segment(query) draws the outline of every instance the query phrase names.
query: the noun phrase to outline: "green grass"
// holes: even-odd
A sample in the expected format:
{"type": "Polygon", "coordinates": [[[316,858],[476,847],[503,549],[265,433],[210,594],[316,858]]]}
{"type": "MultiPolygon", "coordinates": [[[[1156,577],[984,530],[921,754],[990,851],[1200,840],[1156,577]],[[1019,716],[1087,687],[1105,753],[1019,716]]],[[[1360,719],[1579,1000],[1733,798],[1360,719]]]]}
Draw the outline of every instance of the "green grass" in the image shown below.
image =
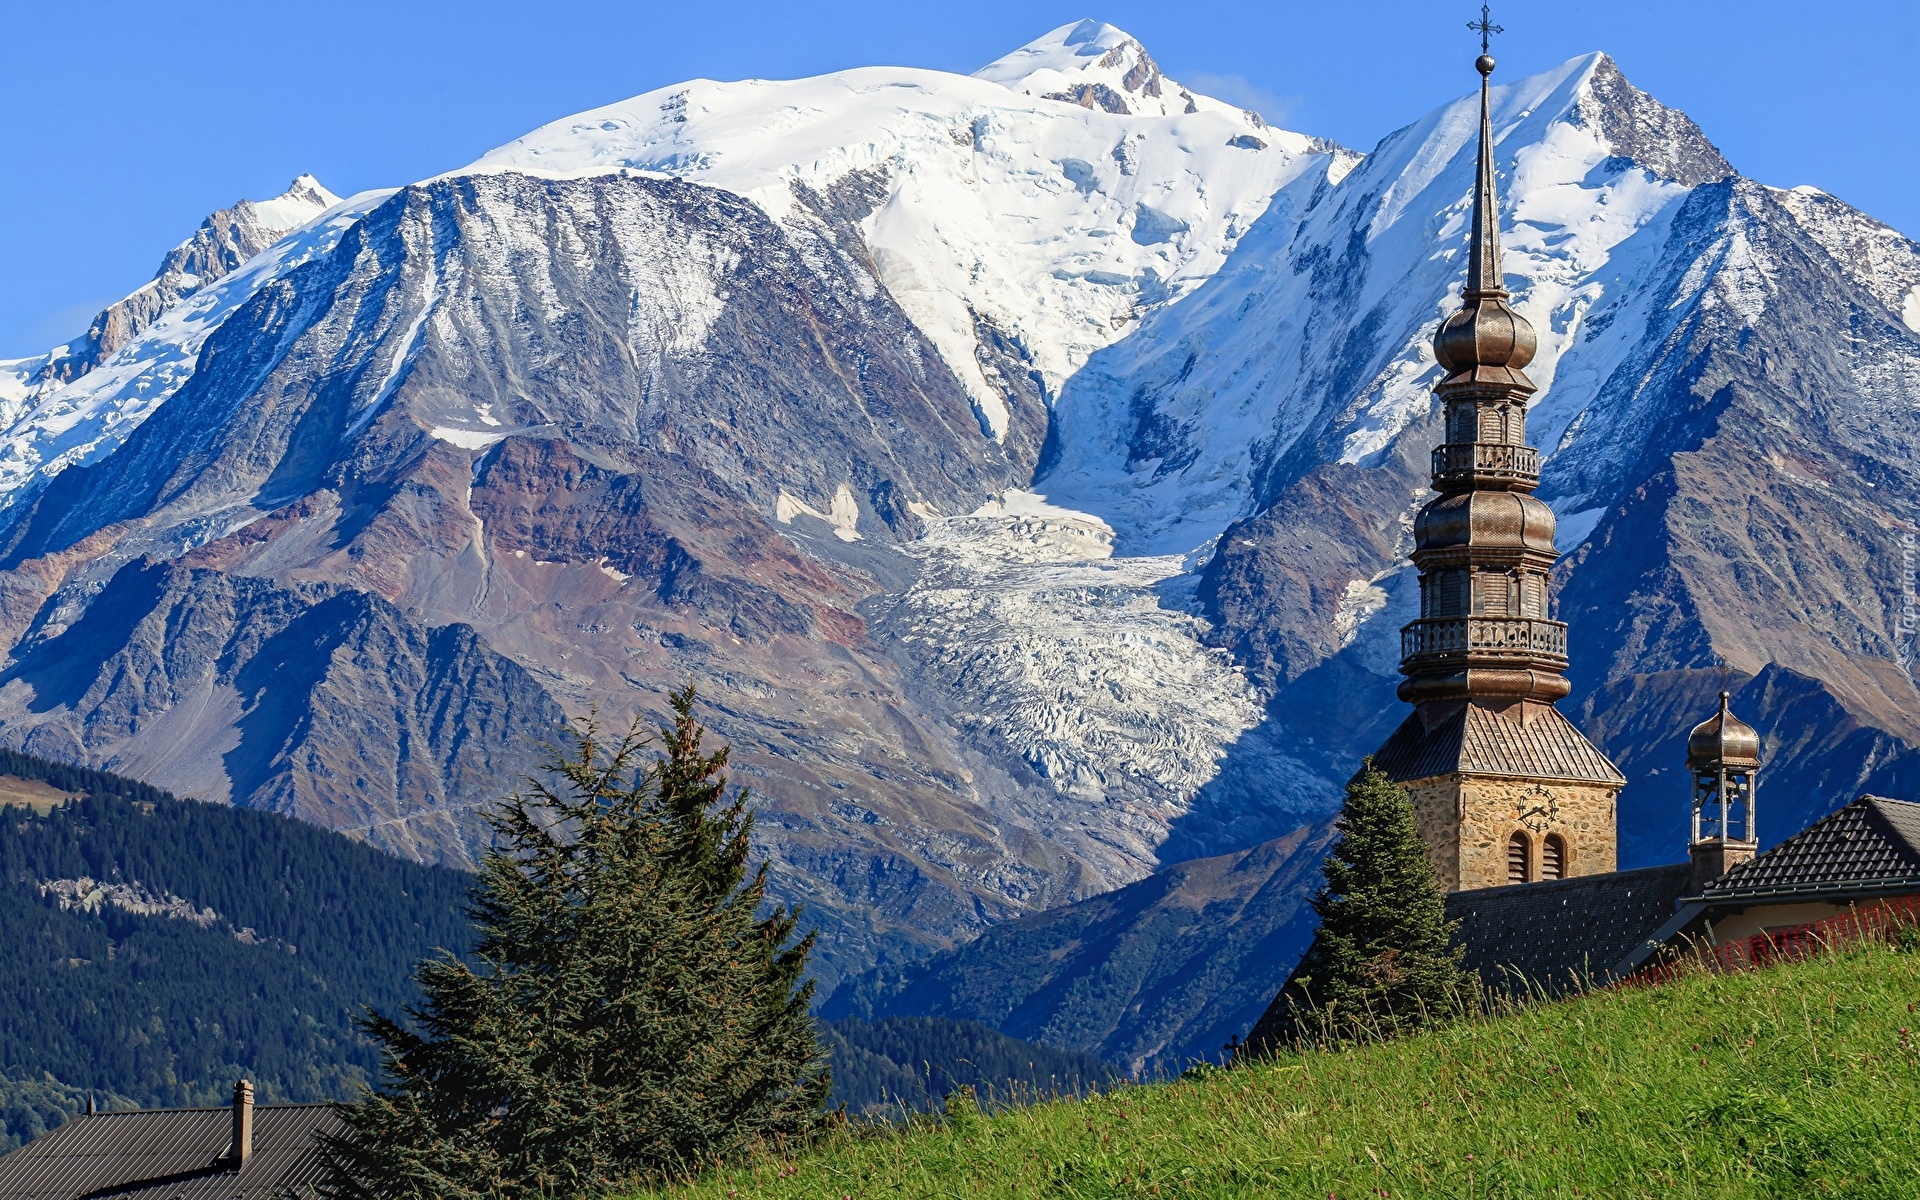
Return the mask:
{"type": "Polygon", "coordinates": [[[963,1113],[942,1126],[836,1133],[806,1153],[716,1171],[670,1192],[675,1198],[842,1197],[1164,1196],[1397,1197],[1920,1197],[1920,1045],[1908,1029],[1920,1029],[1920,953],[1876,947],[1741,975],[1689,977],[1659,988],[1596,995],[1527,1009],[1388,1044],[1299,1055],[1165,1085],[1127,1087],[1090,1101],[1043,1104],[989,1118],[963,1113]]]}

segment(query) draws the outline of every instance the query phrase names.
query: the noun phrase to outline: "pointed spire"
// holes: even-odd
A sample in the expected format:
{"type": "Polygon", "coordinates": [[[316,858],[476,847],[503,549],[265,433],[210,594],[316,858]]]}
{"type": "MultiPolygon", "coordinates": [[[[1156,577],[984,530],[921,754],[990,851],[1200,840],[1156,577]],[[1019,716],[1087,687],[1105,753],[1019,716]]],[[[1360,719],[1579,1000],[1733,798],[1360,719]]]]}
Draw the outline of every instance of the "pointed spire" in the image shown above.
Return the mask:
{"type": "Polygon", "coordinates": [[[1469,24],[1482,35],[1482,52],[1474,64],[1481,76],[1479,137],[1473,198],[1469,262],[1461,309],[1444,321],[1434,337],[1435,358],[1447,373],[1436,389],[1443,396],[1462,387],[1497,387],[1506,389],[1518,400],[1537,390],[1521,369],[1532,359],[1538,342],[1530,323],[1508,306],[1500,255],[1499,212],[1495,165],[1495,145],[1491,127],[1490,76],[1496,61],[1486,52],[1489,36],[1502,30],[1489,19],[1485,4],[1480,21],[1469,24]]]}
{"type": "Polygon", "coordinates": [[[1470,257],[1465,297],[1507,297],[1500,262],[1498,207],[1490,110],[1490,75],[1496,61],[1484,52],[1475,63],[1481,74],[1479,141],[1472,221],[1470,257]]]}

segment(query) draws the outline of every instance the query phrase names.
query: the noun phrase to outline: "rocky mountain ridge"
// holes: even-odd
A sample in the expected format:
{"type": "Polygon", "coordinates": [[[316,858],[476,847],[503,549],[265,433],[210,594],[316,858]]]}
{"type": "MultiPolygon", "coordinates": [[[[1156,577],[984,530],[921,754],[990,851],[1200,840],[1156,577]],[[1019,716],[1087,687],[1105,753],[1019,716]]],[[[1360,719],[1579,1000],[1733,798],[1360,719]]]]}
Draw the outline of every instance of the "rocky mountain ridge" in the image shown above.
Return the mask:
{"type": "MultiPolygon", "coordinates": [[[[1361,157],[1182,89],[1119,29],[1067,25],[972,76],[874,68],[791,82],[687,83],[552,123],[447,176],[346,200],[167,311],[96,369],[41,397],[0,438],[1,741],[345,829],[413,857],[462,862],[481,836],[473,808],[511,788],[562,719],[655,713],[665,690],[692,677],[761,803],[777,887],[824,926],[823,979],[924,955],[1012,917],[1126,885],[1169,863],[1261,845],[1324,817],[1352,765],[1395,721],[1396,630],[1412,600],[1403,558],[1433,436],[1428,335],[1455,295],[1471,169],[1471,100],[1442,107],[1361,157]]],[[[1919,508],[1911,446],[1920,250],[1832,198],[1741,180],[1689,119],[1639,92],[1600,54],[1495,89],[1511,288],[1542,337],[1534,429],[1563,533],[1560,612],[1574,623],[1576,712],[1634,779],[1622,803],[1625,861],[1673,858],[1680,815],[1664,732],[1716,688],[1721,656],[1778,745],[1778,832],[1862,781],[1892,791],[1914,764],[1913,689],[1890,653],[1897,580],[1877,547],[1919,508]],[[1830,736],[1796,736],[1811,712],[1830,736]]]]}

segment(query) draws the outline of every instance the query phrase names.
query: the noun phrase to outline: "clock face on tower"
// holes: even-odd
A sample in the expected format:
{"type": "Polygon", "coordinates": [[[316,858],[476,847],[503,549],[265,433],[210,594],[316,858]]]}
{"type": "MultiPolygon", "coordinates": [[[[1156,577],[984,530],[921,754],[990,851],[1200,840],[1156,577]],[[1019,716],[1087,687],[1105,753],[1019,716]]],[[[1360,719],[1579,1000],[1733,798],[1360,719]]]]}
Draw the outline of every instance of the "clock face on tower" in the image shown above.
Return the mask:
{"type": "Polygon", "coordinates": [[[1535,784],[1522,794],[1516,805],[1518,820],[1535,833],[1542,833],[1559,819],[1559,805],[1555,794],[1543,785],[1535,784]]]}

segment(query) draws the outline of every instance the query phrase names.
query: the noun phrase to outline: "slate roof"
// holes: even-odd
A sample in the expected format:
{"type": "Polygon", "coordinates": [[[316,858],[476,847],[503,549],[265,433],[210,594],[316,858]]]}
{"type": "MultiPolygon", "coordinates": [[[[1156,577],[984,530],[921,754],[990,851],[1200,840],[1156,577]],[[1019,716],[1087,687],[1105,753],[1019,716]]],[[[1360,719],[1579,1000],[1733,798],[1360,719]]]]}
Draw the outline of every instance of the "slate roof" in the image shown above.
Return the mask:
{"type": "Polygon", "coordinates": [[[1466,773],[1540,778],[1623,785],[1625,780],[1618,770],[1566,717],[1551,707],[1537,707],[1527,725],[1477,704],[1467,703],[1428,730],[1417,711],[1409,716],[1374,756],[1374,764],[1397,782],[1455,773],[1466,773]]]}
{"type": "Polygon", "coordinates": [[[77,1117],[0,1158],[0,1200],[274,1200],[315,1195],[321,1169],[316,1134],[339,1130],[338,1117],[328,1105],[261,1105],[254,1108],[251,1154],[237,1170],[223,1158],[231,1140],[231,1107],[120,1112],[77,1117]]]}
{"type": "Polygon", "coordinates": [[[1920,890],[1920,804],[1865,795],[1707,885],[1702,897],[1713,902],[1793,896],[1820,896],[1890,890],[1920,890]]]}
{"type": "Polygon", "coordinates": [[[1466,947],[1466,966],[1479,970],[1483,984],[1504,991],[1520,992],[1536,986],[1555,994],[1579,989],[1587,979],[1604,975],[1674,914],[1677,901],[1687,893],[1691,867],[1683,863],[1627,871],[1451,893],[1446,898],[1447,917],[1461,921],[1455,940],[1466,947]]]}

